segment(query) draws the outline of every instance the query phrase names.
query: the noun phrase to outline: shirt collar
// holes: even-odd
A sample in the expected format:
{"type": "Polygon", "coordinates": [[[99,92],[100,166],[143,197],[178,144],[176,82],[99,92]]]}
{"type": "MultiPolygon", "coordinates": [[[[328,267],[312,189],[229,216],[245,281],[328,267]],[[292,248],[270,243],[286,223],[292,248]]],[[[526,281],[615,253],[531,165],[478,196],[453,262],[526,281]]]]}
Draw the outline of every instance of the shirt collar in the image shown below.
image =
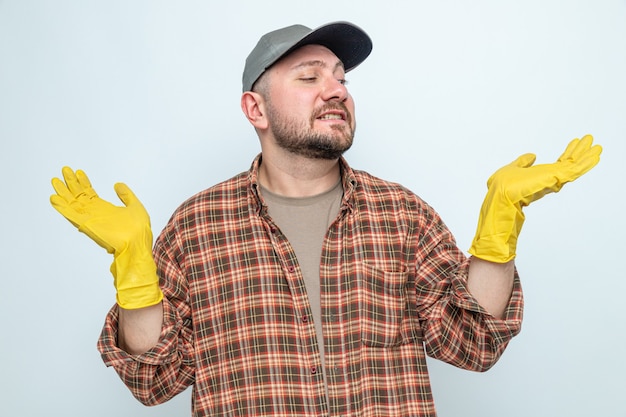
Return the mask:
{"type": "MultiPolygon", "coordinates": [[[[340,157],[339,161],[341,174],[341,180],[343,189],[342,210],[347,210],[352,211],[354,208],[353,200],[354,192],[358,184],[355,173],[346,161],[344,157],[340,157]]],[[[256,156],[251,165],[248,175],[248,188],[254,204],[259,214],[265,215],[267,212],[267,206],[260,192],[260,185],[258,181],[259,169],[263,155],[261,153],[256,156]]]]}

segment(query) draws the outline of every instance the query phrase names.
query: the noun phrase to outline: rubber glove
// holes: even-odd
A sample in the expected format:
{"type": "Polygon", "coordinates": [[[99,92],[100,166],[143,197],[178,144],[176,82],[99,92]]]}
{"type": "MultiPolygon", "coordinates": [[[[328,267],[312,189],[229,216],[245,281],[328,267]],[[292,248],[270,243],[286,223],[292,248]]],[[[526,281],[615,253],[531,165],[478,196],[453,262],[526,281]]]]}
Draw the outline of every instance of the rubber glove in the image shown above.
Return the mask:
{"type": "Polygon", "coordinates": [[[114,277],[114,285],[117,291],[116,299],[119,306],[126,309],[136,309],[158,304],[163,298],[151,250],[153,237],[148,213],[132,191],[124,183],[116,183],[114,188],[118,196],[125,206],[116,206],[100,198],[93,188],[86,174],[78,169],[75,174],[70,167],[65,167],[61,170],[65,181],[56,178],[52,178],[52,185],[56,193],[50,196],[51,205],[77,228],[114,256],[111,271],[114,277]]]}
{"type": "Polygon", "coordinates": [[[488,191],[481,209],[476,233],[469,251],[472,255],[485,260],[498,263],[506,263],[515,257],[517,242],[525,217],[521,209],[549,193],[560,191],[565,183],[573,181],[591,169],[598,163],[602,148],[598,145],[591,146],[594,138],[589,134],[580,139],[573,139],[556,163],[533,165],[536,158],[534,154],[524,154],[511,163],[497,170],[487,181],[488,191]]]}

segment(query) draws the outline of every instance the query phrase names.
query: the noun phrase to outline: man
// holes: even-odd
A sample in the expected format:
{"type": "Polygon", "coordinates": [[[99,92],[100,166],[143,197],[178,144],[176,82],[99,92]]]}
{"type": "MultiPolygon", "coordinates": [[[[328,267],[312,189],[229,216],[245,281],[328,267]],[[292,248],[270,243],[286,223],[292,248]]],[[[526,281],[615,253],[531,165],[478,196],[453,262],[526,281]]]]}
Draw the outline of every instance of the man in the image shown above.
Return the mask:
{"type": "Polygon", "coordinates": [[[584,174],[598,162],[601,149],[589,136],[572,141],[557,163],[533,166],[534,156],[527,153],[492,175],[468,259],[435,211],[411,191],[349,167],[342,155],[352,144],[355,128],[354,103],[345,86],[345,73],[362,63],[373,47],[367,34],[352,24],[339,21],[314,30],[296,25],[265,34],[245,62],[241,108],[259,136],[262,151],[248,171],[193,196],[178,208],[153,246],[148,213],[124,183],[114,186],[124,206],[120,208],[98,198],[84,172],[63,168],[64,181],[53,179],[52,205],[83,232],[115,256],[111,267],[118,300],[108,315],[98,346],[107,365],[113,366],[137,398],[145,404],[161,404],[193,384],[193,413],[197,416],[221,415],[288,416],[434,416],[435,412],[425,360],[427,354],[467,370],[485,371],[495,364],[511,338],[521,330],[523,296],[514,264],[517,238],[524,219],[522,207],[584,174]]]}

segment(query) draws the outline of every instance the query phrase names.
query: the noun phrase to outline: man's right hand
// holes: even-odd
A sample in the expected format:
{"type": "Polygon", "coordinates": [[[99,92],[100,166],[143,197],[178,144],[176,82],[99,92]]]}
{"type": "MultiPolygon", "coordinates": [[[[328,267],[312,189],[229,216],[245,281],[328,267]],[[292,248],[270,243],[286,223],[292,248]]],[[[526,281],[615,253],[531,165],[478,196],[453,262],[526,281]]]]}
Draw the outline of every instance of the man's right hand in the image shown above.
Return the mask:
{"type": "Polygon", "coordinates": [[[62,170],[64,181],[57,178],[52,178],[52,185],[56,193],[50,196],[51,205],[77,228],[114,256],[114,261],[111,268],[117,293],[117,301],[121,308],[136,309],[158,304],[163,298],[156,272],[156,266],[152,257],[152,234],[149,216],[143,205],[126,185],[122,183],[115,184],[114,189],[125,206],[116,206],[100,198],[93,188],[86,174],[80,170],[75,171],[65,166],[62,170]]]}

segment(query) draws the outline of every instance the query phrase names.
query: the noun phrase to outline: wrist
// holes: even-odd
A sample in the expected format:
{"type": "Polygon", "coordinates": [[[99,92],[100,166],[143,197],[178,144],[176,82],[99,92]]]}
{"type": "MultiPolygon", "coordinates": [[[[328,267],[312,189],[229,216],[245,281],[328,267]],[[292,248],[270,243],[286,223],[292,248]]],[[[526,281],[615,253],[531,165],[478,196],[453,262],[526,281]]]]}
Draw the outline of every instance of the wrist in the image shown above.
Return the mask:
{"type": "Polygon", "coordinates": [[[151,251],[146,248],[134,248],[128,247],[124,250],[115,254],[113,262],[111,266],[111,272],[114,277],[114,285],[117,291],[117,302],[120,307],[127,309],[136,309],[151,306],[159,303],[163,297],[159,284],[156,265],[153,259],[151,251]]]}
{"type": "Polygon", "coordinates": [[[517,240],[525,219],[520,205],[511,203],[506,197],[501,194],[496,194],[489,192],[481,208],[477,228],[469,252],[476,257],[488,261],[498,263],[505,263],[510,261],[515,258],[516,252],[517,240]]]}

